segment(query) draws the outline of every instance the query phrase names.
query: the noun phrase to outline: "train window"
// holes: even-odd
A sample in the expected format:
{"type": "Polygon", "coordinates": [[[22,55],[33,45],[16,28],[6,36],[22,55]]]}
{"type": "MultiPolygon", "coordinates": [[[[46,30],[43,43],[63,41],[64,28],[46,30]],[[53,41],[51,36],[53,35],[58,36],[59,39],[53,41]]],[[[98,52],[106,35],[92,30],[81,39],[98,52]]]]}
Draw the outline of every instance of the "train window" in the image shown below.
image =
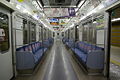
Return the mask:
{"type": "Polygon", "coordinates": [[[9,49],[9,19],[7,15],[3,13],[0,12],[0,52],[1,52],[5,51],[9,49]]]}
{"type": "Polygon", "coordinates": [[[24,44],[28,44],[29,42],[29,41],[28,38],[29,40],[28,35],[28,31],[29,29],[27,25],[27,20],[24,19],[23,22],[23,42],[24,44]]]}
{"type": "Polygon", "coordinates": [[[53,37],[55,37],[55,32],[53,32],[53,37]]]}
{"type": "Polygon", "coordinates": [[[43,33],[44,37],[43,40],[47,39],[46,38],[46,30],[45,28],[43,33]]]}
{"type": "Polygon", "coordinates": [[[59,33],[56,34],[59,35],[59,33]]]}
{"type": "Polygon", "coordinates": [[[84,24],[86,25],[83,25],[83,41],[87,41],[87,37],[88,25],[84,24]]]}
{"type": "Polygon", "coordinates": [[[42,37],[41,34],[42,36],[41,32],[42,34],[41,30],[41,26],[39,29],[39,41],[42,41],[42,37]]]}
{"type": "Polygon", "coordinates": [[[36,25],[33,23],[31,23],[30,30],[30,35],[31,33],[30,38],[30,42],[35,42],[36,40],[36,25]]]}
{"type": "Polygon", "coordinates": [[[64,32],[62,32],[62,37],[64,37],[64,32]]]}

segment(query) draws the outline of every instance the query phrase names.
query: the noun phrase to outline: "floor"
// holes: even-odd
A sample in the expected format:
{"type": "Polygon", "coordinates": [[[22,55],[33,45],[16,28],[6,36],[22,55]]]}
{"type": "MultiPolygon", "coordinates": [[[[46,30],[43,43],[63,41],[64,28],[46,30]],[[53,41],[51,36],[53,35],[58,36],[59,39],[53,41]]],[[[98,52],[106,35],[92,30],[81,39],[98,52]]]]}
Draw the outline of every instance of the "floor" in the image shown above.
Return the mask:
{"type": "Polygon", "coordinates": [[[120,48],[118,47],[112,46],[111,49],[111,62],[112,60],[114,64],[115,61],[117,65],[120,65],[120,48]]]}
{"type": "Polygon", "coordinates": [[[48,55],[45,58],[45,59],[40,65],[33,75],[23,76],[19,76],[14,80],[107,80],[102,76],[91,76],[86,74],[74,59],[73,57],[73,53],[65,47],[61,40],[57,39],[54,43],[53,47],[49,50],[49,53],[45,53],[48,55]]]}
{"type": "Polygon", "coordinates": [[[120,48],[118,47],[112,46],[111,49],[111,58],[110,71],[110,76],[111,80],[120,80],[120,48]]]}
{"type": "Polygon", "coordinates": [[[117,65],[113,63],[111,63],[110,66],[110,80],[120,80],[120,66],[117,65]]]}

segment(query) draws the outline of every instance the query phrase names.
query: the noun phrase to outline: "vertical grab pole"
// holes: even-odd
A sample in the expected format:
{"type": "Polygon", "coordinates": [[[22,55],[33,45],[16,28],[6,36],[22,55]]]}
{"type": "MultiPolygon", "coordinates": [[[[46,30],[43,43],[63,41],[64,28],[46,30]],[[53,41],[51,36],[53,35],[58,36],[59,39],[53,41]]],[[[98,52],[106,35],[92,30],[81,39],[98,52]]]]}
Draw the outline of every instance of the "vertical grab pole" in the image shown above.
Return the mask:
{"type": "Polygon", "coordinates": [[[108,16],[107,26],[106,30],[107,28],[106,33],[106,46],[105,44],[106,50],[105,48],[106,57],[105,66],[106,64],[105,68],[105,71],[104,75],[106,76],[108,80],[110,79],[110,56],[111,42],[111,12],[107,12],[108,16]]]}

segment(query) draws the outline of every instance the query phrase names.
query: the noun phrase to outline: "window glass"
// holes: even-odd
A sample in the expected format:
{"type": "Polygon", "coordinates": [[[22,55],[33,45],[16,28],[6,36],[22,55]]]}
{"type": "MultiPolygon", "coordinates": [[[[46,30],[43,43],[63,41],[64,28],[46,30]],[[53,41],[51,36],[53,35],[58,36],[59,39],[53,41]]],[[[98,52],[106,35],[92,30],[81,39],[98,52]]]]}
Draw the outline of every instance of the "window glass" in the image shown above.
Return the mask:
{"type": "Polygon", "coordinates": [[[30,42],[35,42],[36,40],[36,24],[35,24],[31,22],[30,31],[30,42]]]}
{"type": "Polygon", "coordinates": [[[23,42],[24,44],[28,44],[29,42],[29,41],[28,38],[29,40],[28,35],[29,37],[28,32],[29,29],[27,25],[27,20],[24,19],[23,22],[23,42]]]}
{"type": "Polygon", "coordinates": [[[41,30],[41,26],[39,29],[39,41],[42,41],[41,30]]]}
{"type": "Polygon", "coordinates": [[[55,37],[55,32],[53,32],[53,37],[55,37]]]}
{"type": "Polygon", "coordinates": [[[5,51],[9,49],[9,23],[8,16],[5,14],[0,12],[0,52],[1,52],[5,51]]]}

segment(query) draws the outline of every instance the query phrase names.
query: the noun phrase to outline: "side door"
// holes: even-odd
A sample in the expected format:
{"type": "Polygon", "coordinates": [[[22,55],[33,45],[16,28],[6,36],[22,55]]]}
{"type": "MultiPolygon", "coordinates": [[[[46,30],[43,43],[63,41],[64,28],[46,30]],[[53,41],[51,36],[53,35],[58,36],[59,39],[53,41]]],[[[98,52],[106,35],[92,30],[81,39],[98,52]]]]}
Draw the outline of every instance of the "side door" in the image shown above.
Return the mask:
{"type": "Polygon", "coordinates": [[[0,32],[1,30],[0,35],[0,80],[8,80],[12,78],[13,76],[13,72],[12,57],[12,49],[11,44],[12,46],[11,39],[11,15],[10,17],[11,14],[9,10],[4,7],[3,8],[0,4],[0,32]]]}

